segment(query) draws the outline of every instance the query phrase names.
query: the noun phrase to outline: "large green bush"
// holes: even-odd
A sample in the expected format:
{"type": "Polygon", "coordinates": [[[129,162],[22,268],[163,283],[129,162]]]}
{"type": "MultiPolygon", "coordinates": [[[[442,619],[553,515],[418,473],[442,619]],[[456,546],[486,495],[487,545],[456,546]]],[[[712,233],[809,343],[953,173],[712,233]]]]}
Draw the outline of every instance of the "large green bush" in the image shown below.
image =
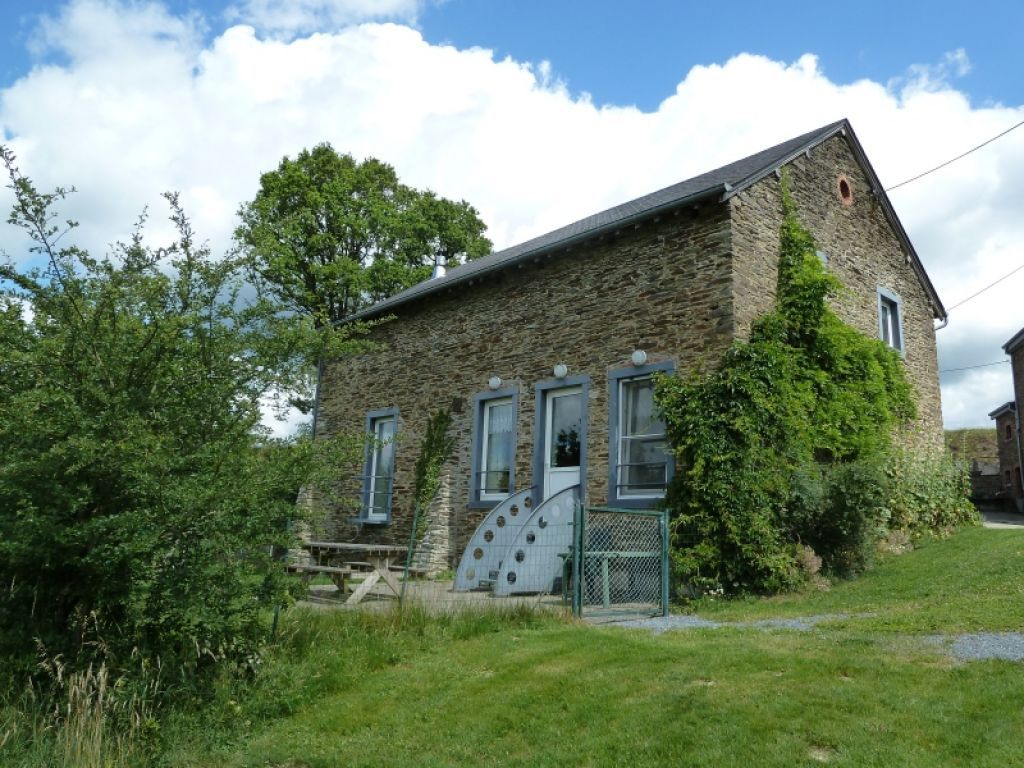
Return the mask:
{"type": "MultiPolygon", "coordinates": [[[[841,322],[827,302],[844,288],[821,264],[811,235],[799,222],[783,176],[782,192],[785,217],[781,229],[776,308],[754,324],[749,341],[735,341],[715,370],[705,375],[659,377],[656,391],[678,467],[667,498],[673,514],[674,557],[677,574],[691,591],[772,592],[796,586],[805,576],[799,565],[802,547],[811,546],[832,574],[850,574],[866,567],[891,514],[887,499],[915,497],[916,491],[902,492],[887,472],[893,432],[915,416],[913,394],[897,352],[841,322]]],[[[942,521],[935,511],[923,528],[961,518],[950,511],[942,521]]],[[[923,521],[921,513],[896,512],[923,521]]]]}
{"type": "Polygon", "coordinates": [[[165,676],[193,679],[224,664],[251,665],[267,632],[267,607],[287,598],[287,584],[273,550],[289,545],[288,520],[295,514],[294,490],[309,479],[317,463],[311,443],[279,444],[260,434],[261,404],[274,389],[301,381],[309,357],[323,347],[311,324],[255,297],[242,298],[238,264],[229,259],[216,260],[197,244],[174,195],[169,198],[179,239],[169,248],[146,248],[140,232],[100,260],[65,242],[73,226],[58,224],[53,208],[65,193],[41,194],[13,168],[13,156],[3,151],[17,204],[9,220],[31,236],[40,269],[21,270],[12,263],[0,267],[0,581],[0,660],[18,676],[34,669],[39,655],[58,660],[68,672],[105,664],[115,677],[145,661],[163,666],[165,676]]]}

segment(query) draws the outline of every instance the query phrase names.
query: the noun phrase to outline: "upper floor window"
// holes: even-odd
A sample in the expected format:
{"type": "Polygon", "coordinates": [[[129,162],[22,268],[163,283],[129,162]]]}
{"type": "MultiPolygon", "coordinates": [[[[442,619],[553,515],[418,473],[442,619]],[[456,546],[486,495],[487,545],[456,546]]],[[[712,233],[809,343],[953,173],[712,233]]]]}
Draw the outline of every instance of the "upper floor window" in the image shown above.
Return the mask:
{"type": "Polygon", "coordinates": [[[879,286],[878,291],[878,304],[880,337],[884,343],[901,353],[904,353],[904,343],[902,323],[902,302],[897,295],[879,286]]]}
{"type": "Polygon", "coordinates": [[[610,437],[609,456],[610,474],[609,503],[625,506],[650,506],[663,498],[672,472],[673,466],[667,443],[665,426],[654,401],[654,382],[651,374],[656,370],[672,371],[671,362],[642,367],[617,371],[610,373],[610,437]]]}
{"type": "Polygon", "coordinates": [[[398,423],[398,410],[393,408],[370,412],[367,417],[367,430],[370,438],[367,449],[364,467],[362,503],[358,520],[367,523],[385,523],[390,522],[394,479],[395,439],[398,423]]]}
{"type": "Polygon", "coordinates": [[[515,390],[504,390],[475,396],[475,417],[472,462],[472,482],[470,502],[472,506],[488,507],[510,495],[514,489],[514,467],[517,413],[515,390]]]}
{"type": "Polygon", "coordinates": [[[1011,441],[1012,437],[1012,430],[1013,428],[1011,423],[1007,423],[1005,426],[1005,441],[1011,441]]]}

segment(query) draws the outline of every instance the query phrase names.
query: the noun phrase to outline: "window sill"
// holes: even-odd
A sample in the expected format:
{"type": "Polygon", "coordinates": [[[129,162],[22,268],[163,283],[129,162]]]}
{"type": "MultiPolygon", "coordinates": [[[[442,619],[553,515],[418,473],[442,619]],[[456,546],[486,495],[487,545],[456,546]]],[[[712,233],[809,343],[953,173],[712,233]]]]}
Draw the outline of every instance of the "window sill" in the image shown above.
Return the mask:
{"type": "Polygon", "coordinates": [[[348,523],[358,525],[383,526],[390,525],[391,521],[390,519],[382,520],[376,520],[358,517],[352,517],[347,520],[348,523]]]}
{"type": "Polygon", "coordinates": [[[468,505],[468,509],[475,509],[479,510],[484,509],[488,510],[492,509],[507,499],[509,497],[507,496],[501,499],[491,500],[471,499],[468,505]]]}
{"type": "Polygon", "coordinates": [[[653,497],[623,497],[616,498],[610,495],[609,498],[608,506],[629,509],[653,509],[665,506],[665,496],[653,497]]]}

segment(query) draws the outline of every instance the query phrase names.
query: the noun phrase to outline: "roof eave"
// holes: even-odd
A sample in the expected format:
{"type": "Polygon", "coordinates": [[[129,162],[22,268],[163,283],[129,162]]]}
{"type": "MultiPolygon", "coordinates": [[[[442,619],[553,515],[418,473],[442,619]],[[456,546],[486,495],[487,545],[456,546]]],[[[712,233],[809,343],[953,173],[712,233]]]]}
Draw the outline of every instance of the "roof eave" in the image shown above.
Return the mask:
{"type": "Polygon", "coordinates": [[[1008,402],[999,407],[988,414],[991,419],[994,419],[1003,414],[1009,412],[1016,412],[1016,405],[1014,401],[1008,401],[1008,402]]]}
{"type": "Polygon", "coordinates": [[[843,119],[829,127],[777,161],[763,168],[729,188],[721,200],[725,201],[737,195],[761,180],[774,173],[800,156],[832,137],[843,132],[850,127],[847,120],[843,119]]]}
{"type": "Polygon", "coordinates": [[[1018,349],[1024,344],[1024,329],[1022,329],[1003,345],[1003,349],[1007,354],[1011,354],[1018,349]]]}
{"type": "Polygon", "coordinates": [[[341,323],[360,321],[388,312],[397,307],[482,278],[555,251],[561,250],[664,214],[673,210],[695,204],[716,197],[715,202],[721,202],[729,188],[728,184],[722,183],[683,197],[594,228],[524,252],[511,259],[497,263],[486,269],[440,281],[435,287],[425,282],[426,290],[403,298],[394,297],[375,304],[343,319],[341,323]]]}

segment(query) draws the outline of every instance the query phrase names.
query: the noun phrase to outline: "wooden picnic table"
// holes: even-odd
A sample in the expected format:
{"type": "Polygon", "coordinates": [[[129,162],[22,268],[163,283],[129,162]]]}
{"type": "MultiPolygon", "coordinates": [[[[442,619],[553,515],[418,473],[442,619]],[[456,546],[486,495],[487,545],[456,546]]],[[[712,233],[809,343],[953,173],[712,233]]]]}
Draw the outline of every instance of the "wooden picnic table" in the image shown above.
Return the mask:
{"type": "Polygon", "coordinates": [[[359,603],[379,581],[383,581],[397,597],[401,597],[401,586],[390,569],[393,560],[404,558],[407,554],[408,548],[404,546],[380,544],[365,544],[345,542],[309,541],[302,545],[320,565],[337,565],[350,561],[357,556],[371,568],[367,575],[346,601],[346,605],[354,605],[359,603]]]}

